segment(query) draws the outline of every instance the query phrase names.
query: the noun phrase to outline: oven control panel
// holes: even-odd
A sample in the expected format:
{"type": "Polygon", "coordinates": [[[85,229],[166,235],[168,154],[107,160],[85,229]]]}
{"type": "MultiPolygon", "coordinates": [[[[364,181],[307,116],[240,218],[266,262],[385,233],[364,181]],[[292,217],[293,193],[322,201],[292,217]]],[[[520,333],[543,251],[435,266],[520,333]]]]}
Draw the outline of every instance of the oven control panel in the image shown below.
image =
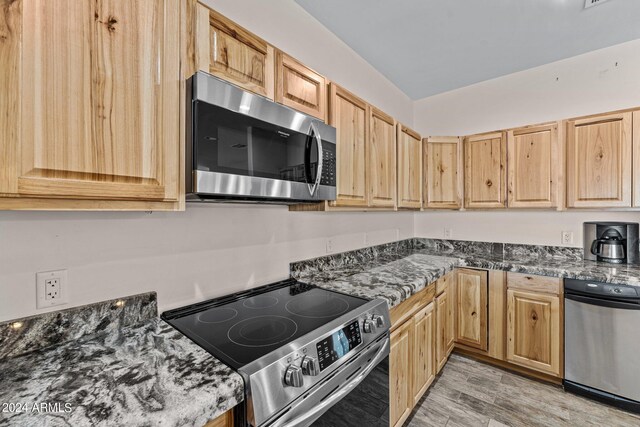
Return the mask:
{"type": "Polygon", "coordinates": [[[363,342],[360,333],[360,326],[358,321],[354,321],[343,328],[326,337],[322,340],[316,343],[316,347],[320,371],[322,371],[336,361],[344,356],[363,342]]]}

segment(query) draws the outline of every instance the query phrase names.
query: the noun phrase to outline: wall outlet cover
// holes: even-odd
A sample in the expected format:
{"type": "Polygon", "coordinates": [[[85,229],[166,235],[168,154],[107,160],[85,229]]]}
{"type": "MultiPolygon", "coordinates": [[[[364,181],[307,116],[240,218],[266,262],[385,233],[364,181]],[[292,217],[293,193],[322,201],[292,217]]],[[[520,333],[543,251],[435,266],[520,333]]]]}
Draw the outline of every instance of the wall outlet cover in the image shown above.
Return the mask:
{"type": "Polygon", "coordinates": [[[55,306],[66,304],[68,303],[67,278],[67,270],[53,270],[55,271],[40,272],[36,273],[36,307],[40,309],[55,306]]]}
{"type": "Polygon", "coordinates": [[[573,244],[573,232],[569,231],[562,231],[561,238],[561,244],[565,245],[569,245],[573,244]]]}

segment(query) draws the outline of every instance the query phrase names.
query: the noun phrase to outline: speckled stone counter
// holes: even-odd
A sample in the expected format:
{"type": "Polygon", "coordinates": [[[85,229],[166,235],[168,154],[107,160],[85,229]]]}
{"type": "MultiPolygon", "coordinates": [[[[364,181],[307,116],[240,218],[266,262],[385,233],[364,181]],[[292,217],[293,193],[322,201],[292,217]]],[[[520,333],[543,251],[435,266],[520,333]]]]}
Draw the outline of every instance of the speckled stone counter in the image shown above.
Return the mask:
{"type": "Polygon", "coordinates": [[[290,269],[292,277],[323,287],[371,299],[384,298],[392,308],[456,267],[466,267],[517,272],[529,274],[605,282],[640,286],[640,265],[618,265],[582,260],[582,249],[561,247],[426,239],[408,239],[398,242],[292,263],[290,269]]]}
{"type": "Polygon", "coordinates": [[[241,377],[162,320],[158,319],[154,293],[73,309],[75,316],[62,312],[47,314],[48,323],[34,317],[0,324],[0,341],[5,355],[0,359],[0,426],[110,426],[117,425],[140,426],[200,426],[242,401],[244,391],[241,377]],[[146,308],[146,319],[137,314],[141,299],[151,300],[152,308],[146,308]],[[29,342],[34,351],[28,351],[23,342],[29,342]],[[110,320],[119,319],[121,324],[116,327],[110,320]],[[51,337],[52,333],[60,339],[56,345],[51,337]],[[15,337],[19,332],[24,340],[15,337]],[[80,333],[83,327],[87,334],[80,333]]]}

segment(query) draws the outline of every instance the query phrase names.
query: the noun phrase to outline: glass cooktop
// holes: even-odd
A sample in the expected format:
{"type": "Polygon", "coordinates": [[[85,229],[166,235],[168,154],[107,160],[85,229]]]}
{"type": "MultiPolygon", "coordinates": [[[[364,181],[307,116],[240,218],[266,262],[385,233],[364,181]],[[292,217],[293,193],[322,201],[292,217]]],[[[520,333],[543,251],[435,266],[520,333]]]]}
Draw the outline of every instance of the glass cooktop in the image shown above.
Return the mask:
{"type": "Polygon", "coordinates": [[[163,313],[162,318],[213,355],[231,367],[237,369],[339,317],[344,314],[366,303],[367,300],[315,287],[292,279],[248,291],[163,313]]]}

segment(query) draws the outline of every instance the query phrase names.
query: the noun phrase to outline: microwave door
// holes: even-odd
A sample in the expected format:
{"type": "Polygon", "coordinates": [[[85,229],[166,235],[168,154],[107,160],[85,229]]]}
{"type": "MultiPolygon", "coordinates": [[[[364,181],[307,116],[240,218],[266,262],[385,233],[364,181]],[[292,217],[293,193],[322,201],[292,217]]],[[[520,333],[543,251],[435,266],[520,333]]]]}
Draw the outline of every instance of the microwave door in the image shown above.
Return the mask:
{"type": "Polygon", "coordinates": [[[304,164],[305,170],[305,176],[310,196],[314,196],[321,181],[323,166],[323,153],[322,140],[315,124],[312,121],[305,146],[305,160],[304,164]]]}

